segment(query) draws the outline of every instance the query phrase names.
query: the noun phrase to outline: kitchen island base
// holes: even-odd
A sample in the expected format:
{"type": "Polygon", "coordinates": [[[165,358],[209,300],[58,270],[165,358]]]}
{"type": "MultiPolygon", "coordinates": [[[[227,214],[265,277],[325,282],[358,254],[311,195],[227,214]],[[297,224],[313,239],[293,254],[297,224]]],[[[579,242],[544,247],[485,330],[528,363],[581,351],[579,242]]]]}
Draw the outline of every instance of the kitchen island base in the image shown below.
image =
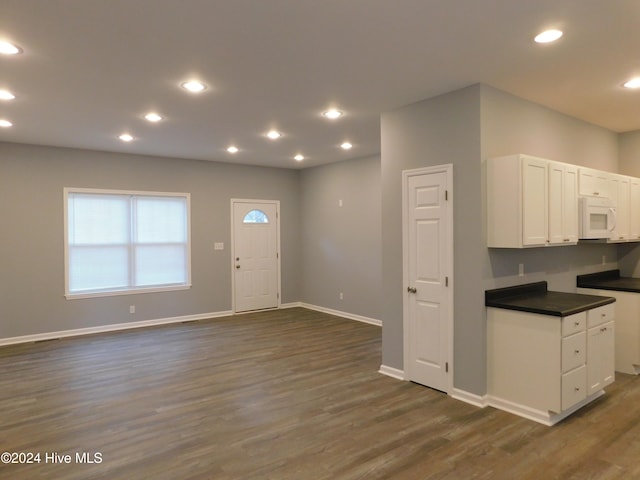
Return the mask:
{"type": "Polygon", "coordinates": [[[614,330],[614,304],[607,304],[596,308],[563,317],[491,307],[487,307],[487,400],[489,405],[547,425],[553,425],[602,395],[605,387],[614,381],[614,350],[613,346],[614,330]]]}

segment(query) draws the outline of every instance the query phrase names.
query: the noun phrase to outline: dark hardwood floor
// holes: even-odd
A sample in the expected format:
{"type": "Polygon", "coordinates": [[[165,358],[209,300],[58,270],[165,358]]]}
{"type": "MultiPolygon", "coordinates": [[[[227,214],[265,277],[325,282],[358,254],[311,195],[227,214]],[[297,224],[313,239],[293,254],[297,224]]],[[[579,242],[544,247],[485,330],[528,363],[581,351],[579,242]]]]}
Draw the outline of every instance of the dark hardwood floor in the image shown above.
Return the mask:
{"type": "Polygon", "coordinates": [[[480,409],[421,386],[379,375],[382,331],[377,327],[298,308],[197,322],[0,348],[0,452],[40,453],[40,464],[0,464],[0,479],[180,479],[350,480],[355,479],[640,479],[640,378],[619,374],[606,395],[554,427],[548,427],[490,408],[480,409]],[[81,455],[97,463],[77,463],[81,455]],[[70,454],[72,463],[51,463],[63,459],[70,454]]]}

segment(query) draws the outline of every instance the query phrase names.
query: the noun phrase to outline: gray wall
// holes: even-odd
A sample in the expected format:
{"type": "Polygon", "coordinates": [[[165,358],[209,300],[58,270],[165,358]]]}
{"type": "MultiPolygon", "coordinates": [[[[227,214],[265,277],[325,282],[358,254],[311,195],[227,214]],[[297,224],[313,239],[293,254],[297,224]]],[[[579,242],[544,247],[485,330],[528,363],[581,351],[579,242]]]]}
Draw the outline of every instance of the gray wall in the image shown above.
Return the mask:
{"type": "Polygon", "coordinates": [[[153,319],[227,311],[231,309],[230,226],[230,198],[274,199],[281,201],[282,303],[300,300],[300,210],[299,171],[251,167],[207,162],[0,143],[0,194],[2,234],[0,240],[0,338],[153,319]],[[72,300],[64,299],[63,220],[63,187],[76,187],[191,192],[192,260],[192,289],[181,291],[72,300]],[[214,242],[225,242],[224,251],[214,251],[214,242]],[[136,304],[136,314],[129,314],[130,304],[136,304]]]}
{"type": "Polygon", "coordinates": [[[484,289],[547,279],[550,289],[574,291],[576,274],[617,267],[618,247],[611,245],[585,245],[521,250],[487,249],[486,244],[483,169],[483,159],[506,154],[523,153],[614,172],[618,170],[618,135],[612,132],[567,116],[484,85],[476,85],[383,114],[381,122],[383,243],[383,289],[386,299],[383,309],[383,365],[403,369],[402,306],[401,170],[450,163],[454,166],[454,387],[479,395],[486,394],[484,289]],[[517,277],[518,263],[525,264],[525,276],[517,277]]]}
{"type": "Polygon", "coordinates": [[[301,192],[302,258],[302,283],[301,300],[306,303],[379,320],[381,316],[382,295],[381,250],[380,157],[376,156],[302,170],[300,181],[301,192]],[[343,300],[339,299],[339,292],[343,293],[343,300]],[[338,205],[342,199],[342,208],[338,205]]]}
{"type": "Polygon", "coordinates": [[[619,172],[623,174],[638,177],[640,177],[640,131],[633,131],[620,134],[619,137],[619,172]]]}

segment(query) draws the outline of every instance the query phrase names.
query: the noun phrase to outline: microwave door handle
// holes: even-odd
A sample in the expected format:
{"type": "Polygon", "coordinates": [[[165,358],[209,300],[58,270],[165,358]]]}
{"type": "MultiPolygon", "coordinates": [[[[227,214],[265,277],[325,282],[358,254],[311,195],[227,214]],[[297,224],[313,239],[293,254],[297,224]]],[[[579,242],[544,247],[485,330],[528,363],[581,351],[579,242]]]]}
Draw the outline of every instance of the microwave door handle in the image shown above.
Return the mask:
{"type": "Polygon", "coordinates": [[[612,218],[612,223],[608,230],[611,232],[615,230],[617,221],[616,210],[613,208],[609,208],[608,217],[612,218]]]}

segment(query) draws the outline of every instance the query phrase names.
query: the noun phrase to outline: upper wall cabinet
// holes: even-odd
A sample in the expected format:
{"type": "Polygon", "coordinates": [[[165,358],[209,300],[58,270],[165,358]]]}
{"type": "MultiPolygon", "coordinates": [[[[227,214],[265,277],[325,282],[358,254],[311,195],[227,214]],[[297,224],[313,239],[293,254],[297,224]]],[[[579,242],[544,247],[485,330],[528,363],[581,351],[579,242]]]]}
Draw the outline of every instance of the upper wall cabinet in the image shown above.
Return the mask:
{"type": "Polygon", "coordinates": [[[616,218],[614,230],[611,233],[610,241],[614,242],[627,241],[630,239],[630,223],[631,217],[630,188],[631,178],[626,176],[614,174],[609,174],[608,185],[608,195],[616,209],[616,218]]]}
{"type": "Polygon", "coordinates": [[[629,240],[634,241],[640,241],[640,179],[632,177],[630,177],[629,194],[630,201],[629,214],[629,240]]]}
{"type": "Polygon", "coordinates": [[[525,155],[513,155],[487,160],[486,164],[487,184],[487,239],[489,247],[502,248],[522,248],[552,245],[569,245],[576,244],[578,240],[578,170],[575,166],[525,155]]]}
{"type": "Polygon", "coordinates": [[[590,196],[609,197],[609,173],[593,169],[580,167],[579,172],[579,194],[585,196],[590,196]]]}
{"type": "Polygon", "coordinates": [[[579,223],[578,198],[578,168],[573,165],[558,162],[548,161],[549,192],[549,203],[548,210],[549,214],[548,233],[549,245],[559,245],[574,244],[578,243],[579,223]]]}

